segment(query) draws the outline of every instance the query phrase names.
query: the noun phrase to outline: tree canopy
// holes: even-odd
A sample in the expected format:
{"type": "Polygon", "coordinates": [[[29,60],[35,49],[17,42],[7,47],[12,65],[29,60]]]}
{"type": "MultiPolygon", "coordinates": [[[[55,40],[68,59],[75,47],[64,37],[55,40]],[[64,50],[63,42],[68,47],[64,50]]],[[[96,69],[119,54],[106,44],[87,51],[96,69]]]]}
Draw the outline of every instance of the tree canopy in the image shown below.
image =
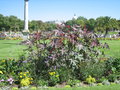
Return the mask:
{"type": "MultiPolygon", "coordinates": [[[[116,30],[119,30],[120,28],[120,20],[117,20],[117,19],[106,16],[103,17],[103,16],[96,18],[97,19],[92,18],[88,19],[82,16],[80,16],[76,19],[69,20],[65,22],[65,25],[71,25],[71,26],[75,24],[79,25],[80,27],[81,25],[81,29],[84,30],[84,28],[87,28],[87,30],[95,32],[101,32],[103,33],[104,31],[105,35],[106,37],[106,34],[109,32],[107,31],[114,30],[112,31],[116,30]]],[[[24,21],[20,19],[15,16],[3,16],[1,13],[0,16],[0,31],[22,31],[24,28],[24,21]]],[[[40,20],[31,20],[33,21],[29,21],[29,29],[30,31],[45,30],[51,30],[56,29],[57,24],[53,21],[44,22],[40,20]]]]}

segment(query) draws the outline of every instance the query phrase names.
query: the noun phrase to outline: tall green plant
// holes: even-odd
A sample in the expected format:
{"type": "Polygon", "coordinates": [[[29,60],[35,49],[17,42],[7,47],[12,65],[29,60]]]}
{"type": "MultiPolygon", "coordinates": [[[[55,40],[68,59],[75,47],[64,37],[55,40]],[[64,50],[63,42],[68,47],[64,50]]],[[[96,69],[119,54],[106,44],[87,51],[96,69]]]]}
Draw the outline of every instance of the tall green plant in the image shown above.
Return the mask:
{"type": "Polygon", "coordinates": [[[78,30],[76,26],[70,26],[68,25],[66,26],[58,29],[61,29],[59,30],[48,32],[39,32],[35,33],[31,39],[30,38],[31,43],[28,50],[29,52],[29,57],[28,59],[30,63],[31,61],[31,70],[33,73],[34,77],[39,78],[45,78],[46,80],[50,77],[48,77],[48,72],[53,71],[55,71],[62,68],[66,68],[70,70],[74,73],[77,70],[79,70],[81,62],[91,62],[95,63],[99,61],[98,60],[100,52],[93,47],[97,46],[99,43],[99,42],[94,36],[92,33],[88,33],[87,31],[80,32],[79,29],[78,30]]]}

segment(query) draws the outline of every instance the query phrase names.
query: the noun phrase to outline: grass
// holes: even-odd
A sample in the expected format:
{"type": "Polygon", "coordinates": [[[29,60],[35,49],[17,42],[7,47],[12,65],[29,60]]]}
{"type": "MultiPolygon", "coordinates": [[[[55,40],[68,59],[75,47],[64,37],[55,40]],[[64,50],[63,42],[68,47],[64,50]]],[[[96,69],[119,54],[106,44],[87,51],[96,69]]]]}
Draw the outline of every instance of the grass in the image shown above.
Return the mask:
{"type": "MultiPolygon", "coordinates": [[[[19,55],[23,54],[23,49],[25,49],[25,46],[21,45],[18,44],[22,41],[18,40],[0,40],[0,59],[14,58],[18,58],[19,56],[19,55]]],[[[109,45],[110,49],[101,49],[106,52],[104,53],[108,56],[120,58],[120,40],[103,40],[101,41],[102,43],[107,42],[109,45]]]]}
{"type": "Polygon", "coordinates": [[[19,56],[19,55],[23,54],[23,50],[25,47],[26,46],[20,45],[18,44],[22,41],[18,40],[0,40],[0,59],[14,58],[18,58],[19,56]]]}
{"type": "Polygon", "coordinates": [[[109,45],[110,49],[103,49],[102,48],[103,52],[104,50],[106,55],[111,57],[120,58],[120,40],[104,40],[100,42],[104,43],[105,43],[105,42],[109,45]]]}
{"type": "MultiPolygon", "coordinates": [[[[93,86],[93,87],[77,87],[77,88],[49,88],[49,89],[47,89],[47,90],[120,90],[120,85],[119,84],[118,85],[110,85],[110,86],[106,86],[104,85],[104,86],[93,86]]],[[[42,89],[42,90],[46,90],[46,89],[42,89]]],[[[40,89],[41,90],[41,89],[40,89]]]]}
{"type": "Polygon", "coordinates": [[[118,34],[118,32],[113,32],[111,31],[107,33],[110,35],[118,34]]]}

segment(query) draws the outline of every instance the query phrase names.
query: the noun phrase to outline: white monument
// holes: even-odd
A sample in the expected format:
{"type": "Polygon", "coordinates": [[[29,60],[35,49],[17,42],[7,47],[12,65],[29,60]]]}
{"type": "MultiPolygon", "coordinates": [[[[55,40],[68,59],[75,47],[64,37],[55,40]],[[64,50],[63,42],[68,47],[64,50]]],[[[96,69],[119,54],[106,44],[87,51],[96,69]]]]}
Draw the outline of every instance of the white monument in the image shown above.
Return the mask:
{"type": "Polygon", "coordinates": [[[29,32],[28,25],[28,1],[30,0],[24,0],[24,31],[22,32],[29,32]]]}

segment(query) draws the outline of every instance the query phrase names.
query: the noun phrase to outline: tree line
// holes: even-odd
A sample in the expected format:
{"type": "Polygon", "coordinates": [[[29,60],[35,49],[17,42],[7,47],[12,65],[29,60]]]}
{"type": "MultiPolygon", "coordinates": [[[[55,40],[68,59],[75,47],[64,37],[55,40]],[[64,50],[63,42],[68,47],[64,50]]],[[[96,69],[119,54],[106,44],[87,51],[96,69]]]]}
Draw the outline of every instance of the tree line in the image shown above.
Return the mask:
{"type": "Polygon", "coordinates": [[[69,20],[65,23],[68,25],[72,25],[75,24],[80,25],[82,29],[87,28],[87,30],[97,32],[101,32],[101,33],[105,32],[105,36],[108,32],[109,31],[120,30],[120,20],[118,20],[114,18],[112,18],[108,16],[102,16],[95,19],[94,18],[86,19],[85,17],[79,16],[77,19],[69,20]]]}
{"type": "MultiPolygon", "coordinates": [[[[0,16],[0,31],[22,31],[24,28],[24,21],[20,19],[15,16],[3,16],[1,13],[0,16]]],[[[41,30],[52,30],[56,28],[56,24],[52,22],[45,22],[38,20],[39,21],[33,20],[31,21],[29,21],[29,29],[30,31],[41,30]]]]}
{"type": "MultiPolygon", "coordinates": [[[[76,19],[69,20],[63,23],[66,25],[72,25],[76,24],[81,26],[82,29],[87,28],[87,30],[97,32],[103,32],[101,33],[105,32],[105,36],[108,32],[109,31],[120,30],[120,20],[115,19],[117,18],[112,18],[108,16],[102,16],[95,19],[93,18],[88,19],[84,17],[80,16],[76,19]]],[[[1,13],[0,16],[0,31],[22,31],[24,28],[24,21],[20,19],[15,16],[3,16],[1,13]]],[[[30,31],[43,30],[51,30],[56,29],[57,26],[55,22],[54,21],[44,22],[39,20],[35,21],[37,20],[31,20],[33,21],[29,21],[29,29],[30,31]]]]}

